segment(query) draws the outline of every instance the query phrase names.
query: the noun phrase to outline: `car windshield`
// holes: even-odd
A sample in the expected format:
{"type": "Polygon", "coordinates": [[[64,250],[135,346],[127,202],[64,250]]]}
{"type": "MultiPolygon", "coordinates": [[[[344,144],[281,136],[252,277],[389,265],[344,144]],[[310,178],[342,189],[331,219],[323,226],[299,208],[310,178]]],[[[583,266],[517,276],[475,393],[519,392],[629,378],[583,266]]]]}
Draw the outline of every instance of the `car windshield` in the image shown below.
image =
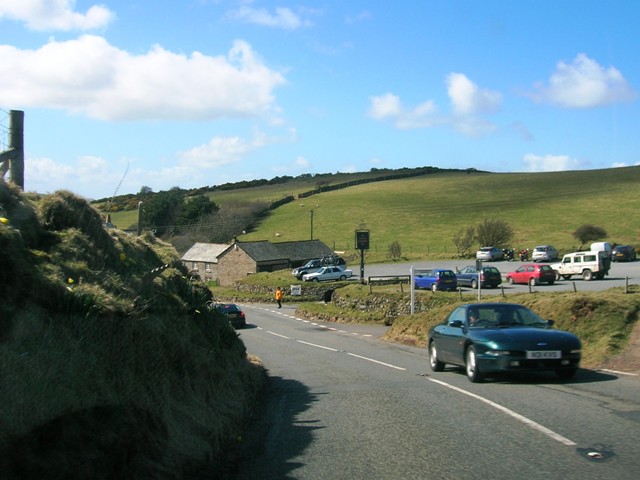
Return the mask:
{"type": "Polygon", "coordinates": [[[504,327],[525,326],[543,326],[548,324],[528,308],[517,305],[503,304],[498,305],[481,305],[468,308],[468,325],[472,328],[504,327]]]}

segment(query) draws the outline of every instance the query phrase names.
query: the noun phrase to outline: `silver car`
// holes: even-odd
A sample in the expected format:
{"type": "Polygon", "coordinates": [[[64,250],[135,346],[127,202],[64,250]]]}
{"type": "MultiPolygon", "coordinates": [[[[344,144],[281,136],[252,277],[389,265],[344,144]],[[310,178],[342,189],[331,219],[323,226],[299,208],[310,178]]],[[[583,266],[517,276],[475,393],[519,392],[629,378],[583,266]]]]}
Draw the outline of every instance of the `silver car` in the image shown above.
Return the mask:
{"type": "Polygon", "coordinates": [[[559,255],[558,251],[554,247],[550,245],[541,245],[534,248],[532,255],[532,261],[537,262],[548,262],[557,259],[559,255]]]}
{"type": "Polygon", "coordinates": [[[476,253],[476,259],[485,261],[489,261],[502,260],[505,254],[501,250],[496,247],[483,247],[478,251],[476,253]]]}

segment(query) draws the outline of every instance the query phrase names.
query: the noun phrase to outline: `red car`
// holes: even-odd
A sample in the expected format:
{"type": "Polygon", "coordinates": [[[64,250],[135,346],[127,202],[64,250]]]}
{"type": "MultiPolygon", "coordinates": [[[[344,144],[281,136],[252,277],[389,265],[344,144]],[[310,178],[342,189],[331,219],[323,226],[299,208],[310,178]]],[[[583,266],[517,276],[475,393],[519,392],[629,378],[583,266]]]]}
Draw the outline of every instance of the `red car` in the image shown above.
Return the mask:
{"type": "Polygon", "coordinates": [[[534,286],[541,283],[546,283],[550,285],[553,285],[556,279],[556,274],[549,264],[542,264],[528,263],[522,265],[515,271],[507,274],[506,279],[510,284],[527,284],[534,286]]]}

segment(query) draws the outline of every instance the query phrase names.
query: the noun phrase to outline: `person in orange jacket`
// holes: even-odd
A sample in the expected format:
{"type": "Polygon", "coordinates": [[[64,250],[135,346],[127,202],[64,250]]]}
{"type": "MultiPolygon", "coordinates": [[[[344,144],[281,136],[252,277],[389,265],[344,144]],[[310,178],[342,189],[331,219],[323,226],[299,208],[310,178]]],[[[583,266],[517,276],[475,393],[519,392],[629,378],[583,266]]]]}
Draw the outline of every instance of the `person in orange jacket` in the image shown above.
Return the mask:
{"type": "Polygon", "coordinates": [[[278,308],[282,308],[283,290],[280,288],[282,287],[277,287],[275,294],[275,298],[278,305],[278,308]]]}

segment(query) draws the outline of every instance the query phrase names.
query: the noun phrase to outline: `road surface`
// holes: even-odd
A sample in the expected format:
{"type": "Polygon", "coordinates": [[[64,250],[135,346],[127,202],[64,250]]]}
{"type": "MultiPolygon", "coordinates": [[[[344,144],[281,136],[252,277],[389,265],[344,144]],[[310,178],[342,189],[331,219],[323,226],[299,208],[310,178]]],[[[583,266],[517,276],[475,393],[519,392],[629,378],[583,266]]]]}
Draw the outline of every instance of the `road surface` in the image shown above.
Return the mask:
{"type": "Polygon", "coordinates": [[[429,370],[426,350],[379,341],[386,327],[312,322],[295,317],[294,305],[285,304],[281,310],[271,305],[244,305],[250,327],[239,332],[249,352],[261,358],[270,375],[270,399],[252,427],[254,455],[238,474],[238,479],[517,479],[636,479],[640,468],[640,377],[612,372],[583,370],[571,381],[558,381],[554,375],[500,378],[481,384],[471,384],[461,370],[449,369],[437,374],[429,370]]]}

